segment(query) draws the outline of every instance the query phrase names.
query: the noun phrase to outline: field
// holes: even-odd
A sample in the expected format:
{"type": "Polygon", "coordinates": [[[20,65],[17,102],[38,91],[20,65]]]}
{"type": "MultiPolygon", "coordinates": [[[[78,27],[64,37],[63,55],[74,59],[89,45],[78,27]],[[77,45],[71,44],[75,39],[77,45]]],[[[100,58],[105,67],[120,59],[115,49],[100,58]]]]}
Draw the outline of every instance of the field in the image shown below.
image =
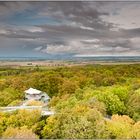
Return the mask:
{"type": "Polygon", "coordinates": [[[10,113],[6,113],[0,112],[0,138],[34,138],[53,139],[57,138],[66,139],[91,139],[95,138],[104,139],[112,139],[116,138],[120,139],[125,138],[136,139],[140,138],[140,64],[122,63],[87,63],[79,64],[71,63],[53,63],[53,65],[49,63],[43,62],[43,64],[36,62],[24,62],[23,65],[17,61],[11,66],[8,61],[6,65],[1,62],[0,73],[0,107],[19,105],[24,99],[24,90],[25,90],[31,87],[38,89],[47,93],[52,98],[48,106],[55,111],[55,114],[51,116],[41,116],[39,110],[29,111],[25,110],[21,110],[10,113]]]}
{"type": "Polygon", "coordinates": [[[35,67],[35,66],[52,68],[53,67],[70,66],[70,67],[72,66],[91,65],[89,64],[93,65],[97,64],[104,65],[117,65],[124,64],[122,65],[135,64],[140,64],[140,62],[138,61],[128,61],[130,60],[125,61],[121,61],[117,60],[118,61],[107,60],[109,61],[104,60],[100,61],[92,60],[93,61],[85,60],[78,60],[80,61],[76,60],[77,61],[73,60],[69,61],[63,60],[52,60],[36,61],[37,60],[31,61],[9,61],[3,60],[5,61],[0,61],[0,67],[4,67],[2,66],[9,67],[23,67],[21,68],[26,67],[26,68],[29,67],[35,67]]]}

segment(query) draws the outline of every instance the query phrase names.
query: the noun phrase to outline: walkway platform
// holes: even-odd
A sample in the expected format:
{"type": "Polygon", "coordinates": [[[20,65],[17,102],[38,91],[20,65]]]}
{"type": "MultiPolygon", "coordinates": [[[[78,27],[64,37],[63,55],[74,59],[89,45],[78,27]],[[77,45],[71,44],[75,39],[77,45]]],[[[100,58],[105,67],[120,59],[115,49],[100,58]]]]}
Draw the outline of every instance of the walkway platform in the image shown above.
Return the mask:
{"type": "Polygon", "coordinates": [[[54,112],[49,110],[47,107],[41,106],[14,106],[10,107],[0,107],[0,112],[13,112],[13,111],[26,109],[27,110],[41,110],[41,115],[43,116],[47,116],[54,115],[54,112]]]}

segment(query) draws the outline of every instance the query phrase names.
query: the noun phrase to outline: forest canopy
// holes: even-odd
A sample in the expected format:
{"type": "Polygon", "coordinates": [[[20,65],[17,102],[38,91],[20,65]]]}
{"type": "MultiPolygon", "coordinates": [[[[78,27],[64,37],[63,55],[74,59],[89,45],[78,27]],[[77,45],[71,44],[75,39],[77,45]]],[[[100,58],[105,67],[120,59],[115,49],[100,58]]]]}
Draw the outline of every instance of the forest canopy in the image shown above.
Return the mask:
{"type": "Polygon", "coordinates": [[[48,106],[55,111],[55,114],[50,116],[42,116],[39,110],[30,111],[24,110],[19,110],[9,113],[0,112],[0,138],[36,138],[34,139],[42,138],[51,139],[55,138],[82,139],[103,138],[101,139],[110,138],[131,138],[136,139],[140,138],[140,64],[127,65],[88,65],[84,66],[62,67],[49,68],[47,67],[30,67],[10,68],[0,67],[0,107],[20,105],[24,100],[24,90],[32,87],[47,93],[51,98],[48,106]]]}

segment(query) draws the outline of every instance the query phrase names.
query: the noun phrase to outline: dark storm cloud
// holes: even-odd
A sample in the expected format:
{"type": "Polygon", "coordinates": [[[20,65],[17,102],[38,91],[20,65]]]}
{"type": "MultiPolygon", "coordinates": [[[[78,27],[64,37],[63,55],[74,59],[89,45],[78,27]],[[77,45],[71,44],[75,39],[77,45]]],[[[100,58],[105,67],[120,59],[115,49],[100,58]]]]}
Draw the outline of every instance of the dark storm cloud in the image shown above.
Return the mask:
{"type": "MultiPolygon", "coordinates": [[[[12,40],[18,40],[18,46],[29,46],[24,48],[28,51],[30,47],[31,49],[39,52],[56,53],[54,54],[60,53],[73,54],[79,53],[86,54],[91,53],[96,54],[96,53],[100,54],[107,53],[109,54],[113,52],[119,53],[119,52],[123,53],[132,51],[134,53],[139,50],[138,46],[140,35],[140,28],[135,26],[140,24],[138,19],[133,20],[133,24],[125,22],[130,19],[129,15],[126,20],[123,20],[124,16],[127,12],[127,8],[131,10],[130,14],[135,13],[137,17],[137,12],[140,12],[136,6],[140,6],[139,2],[135,4],[119,2],[118,3],[112,2],[83,2],[78,1],[76,2],[0,2],[0,38],[8,38],[12,40]],[[124,24],[128,28],[123,28],[124,24]],[[135,37],[137,41],[137,45],[135,42],[135,37]],[[115,15],[117,18],[113,19],[115,15]]],[[[0,49],[4,46],[0,45],[0,49]]],[[[132,15],[131,18],[135,18],[132,15]]]]}
{"type": "Polygon", "coordinates": [[[65,21],[66,23],[73,24],[77,24],[77,26],[83,26],[97,29],[104,30],[108,29],[113,26],[112,25],[111,23],[104,23],[100,18],[101,15],[108,15],[110,14],[106,12],[102,12],[98,10],[97,11],[97,6],[102,5],[96,2],[58,2],[48,2],[47,4],[49,8],[47,10],[46,8],[42,10],[39,14],[40,15],[50,15],[55,18],[58,18],[65,21]]]}
{"type": "Polygon", "coordinates": [[[0,16],[3,17],[8,16],[15,13],[16,12],[21,12],[27,8],[29,7],[30,3],[24,2],[17,2],[19,1],[15,2],[9,2],[11,1],[7,2],[2,2],[1,0],[0,5],[0,16]]]}

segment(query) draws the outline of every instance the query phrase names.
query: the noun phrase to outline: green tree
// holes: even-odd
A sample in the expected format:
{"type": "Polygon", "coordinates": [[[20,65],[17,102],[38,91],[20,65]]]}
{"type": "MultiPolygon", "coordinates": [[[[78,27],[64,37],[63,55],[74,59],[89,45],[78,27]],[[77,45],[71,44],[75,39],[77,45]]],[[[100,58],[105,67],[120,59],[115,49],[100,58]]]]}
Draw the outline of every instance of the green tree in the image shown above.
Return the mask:
{"type": "Polygon", "coordinates": [[[118,96],[120,100],[121,101],[125,102],[128,98],[128,93],[129,95],[130,88],[126,86],[115,86],[111,88],[111,91],[113,94],[118,96]]]}
{"type": "Polygon", "coordinates": [[[115,114],[124,114],[126,109],[126,108],[123,102],[121,101],[120,100],[118,96],[113,94],[114,93],[104,92],[106,93],[98,94],[97,96],[98,100],[102,102],[106,105],[107,113],[108,114],[110,115],[115,114]]]}
{"type": "Polygon", "coordinates": [[[130,95],[129,96],[128,101],[126,107],[127,105],[127,114],[131,116],[134,120],[139,121],[140,119],[140,89],[137,90],[133,93],[130,95]]]}
{"type": "Polygon", "coordinates": [[[22,100],[24,98],[24,94],[20,92],[19,91],[12,88],[8,88],[4,89],[4,90],[0,92],[0,106],[6,106],[12,102],[19,99],[20,100],[22,100]]]}

